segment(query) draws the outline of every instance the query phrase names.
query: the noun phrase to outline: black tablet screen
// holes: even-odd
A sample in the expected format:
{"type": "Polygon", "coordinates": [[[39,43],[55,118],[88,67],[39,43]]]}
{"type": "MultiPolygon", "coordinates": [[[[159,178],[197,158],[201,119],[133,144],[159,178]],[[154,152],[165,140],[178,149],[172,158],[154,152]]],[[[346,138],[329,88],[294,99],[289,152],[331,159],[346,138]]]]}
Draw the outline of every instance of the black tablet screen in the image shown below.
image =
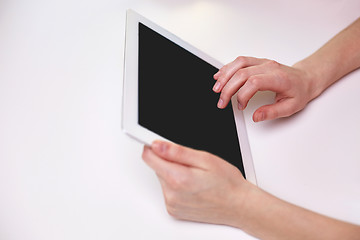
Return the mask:
{"type": "Polygon", "coordinates": [[[204,150],[219,156],[234,165],[244,174],[243,165],[233,113],[230,105],[225,109],[221,110],[217,108],[218,95],[212,91],[212,87],[215,82],[212,76],[218,71],[215,67],[206,62],[139,22],[139,115],[138,124],[172,141],[192,148],[204,150]]]}

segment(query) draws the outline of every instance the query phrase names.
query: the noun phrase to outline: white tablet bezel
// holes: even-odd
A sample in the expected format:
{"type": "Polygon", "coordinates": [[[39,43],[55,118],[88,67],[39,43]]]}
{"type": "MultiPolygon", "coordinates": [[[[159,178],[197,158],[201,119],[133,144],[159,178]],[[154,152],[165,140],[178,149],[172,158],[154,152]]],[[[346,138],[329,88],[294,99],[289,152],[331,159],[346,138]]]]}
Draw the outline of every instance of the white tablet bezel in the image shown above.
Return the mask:
{"type": "MultiPolygon", "coordinates": [[[[212,65],[219,69],[224,65],[216,60],[169,32],[132,10],[127,10],[125,47],[124,56],[124,73],[123,96],[122,121],[122,128],[125,133],[138,141],[147,145],[151,145],[154,140],[159,139],[171,141],[145,128],[138,124],[138,44],[138,30],[139,22],[143,24],[185,49],[212,65]]],[[[233,96],[232,101],[232,105],[241,151],[246,179],[256,185],[256,178],[251,154],[247,136],[246,127],[242,111],[238,110],[236,106],[237,100],[233,96]]]]}

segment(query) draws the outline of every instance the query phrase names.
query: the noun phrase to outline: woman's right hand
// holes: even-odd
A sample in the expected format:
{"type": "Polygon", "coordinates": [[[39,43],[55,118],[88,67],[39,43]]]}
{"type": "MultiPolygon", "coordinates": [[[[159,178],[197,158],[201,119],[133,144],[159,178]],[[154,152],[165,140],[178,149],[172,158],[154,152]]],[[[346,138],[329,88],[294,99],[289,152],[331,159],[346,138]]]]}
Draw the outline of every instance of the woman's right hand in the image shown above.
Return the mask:
{"type": "Polygon", "coordinates": [[[307,103],[320,94],[321,90],[315,85],[315,77],[297,65],[291,67],[284,65],[272,60],[249,57],[238,57],[232,62],[222,67],[214,76],[216,82],[213,88],[213,92],[221,93],[218,103],[218,108],[225,108],[233,95],[237,92],[238,109],[244,110],[250,99],[254,96],[257,91],[264,91],[269,90],[275,92],[276,96],[273,104],[261,106],[253,113],[253,120],[256,122],[289,116],[303,109],[307,103]]]}

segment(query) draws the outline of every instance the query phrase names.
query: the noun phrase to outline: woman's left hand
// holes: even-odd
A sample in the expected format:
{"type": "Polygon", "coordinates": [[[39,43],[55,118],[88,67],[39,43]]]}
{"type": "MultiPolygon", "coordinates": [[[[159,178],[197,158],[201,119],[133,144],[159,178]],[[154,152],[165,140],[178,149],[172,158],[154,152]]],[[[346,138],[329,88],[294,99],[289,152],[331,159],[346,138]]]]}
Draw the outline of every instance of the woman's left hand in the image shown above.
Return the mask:
{"type": "Polygon", "coordinates": [[[142,156],[144,160],[156,173],[160,181],[162,188],[168,213],[172,216],[178,219],[209,223],[230,225],[239,227],[239,223],[241,216],[243,199],[244,199],[251,184],[244,179],[241,173],[237,168],[220,158],[207,152],[192,149],[168,142],[158,141],[154,141],[151,147],[145,146],[142,156]]]}

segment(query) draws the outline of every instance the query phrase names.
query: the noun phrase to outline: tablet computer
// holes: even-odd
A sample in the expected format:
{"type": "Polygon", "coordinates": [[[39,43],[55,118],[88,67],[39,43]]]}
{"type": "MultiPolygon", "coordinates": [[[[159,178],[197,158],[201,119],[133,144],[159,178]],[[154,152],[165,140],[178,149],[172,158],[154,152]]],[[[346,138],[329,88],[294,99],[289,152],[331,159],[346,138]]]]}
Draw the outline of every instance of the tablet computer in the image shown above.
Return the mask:
{"type": "Polygon", "coordinates": [[[149,145],[156,139],[171,141],[189,147],[210,152],[222,158],[237,167],[246,179],[255,184],[256,180],[243,115],[236,107],[236,99],[232,98],[232,103],[224,109],[217,109],[218,95],[211,90],[214,82],[213,75],[224,65],[216,60],[132,10],[127,10],[124,70],[122,128],[125,133],[143,143],[149,145]]]}

